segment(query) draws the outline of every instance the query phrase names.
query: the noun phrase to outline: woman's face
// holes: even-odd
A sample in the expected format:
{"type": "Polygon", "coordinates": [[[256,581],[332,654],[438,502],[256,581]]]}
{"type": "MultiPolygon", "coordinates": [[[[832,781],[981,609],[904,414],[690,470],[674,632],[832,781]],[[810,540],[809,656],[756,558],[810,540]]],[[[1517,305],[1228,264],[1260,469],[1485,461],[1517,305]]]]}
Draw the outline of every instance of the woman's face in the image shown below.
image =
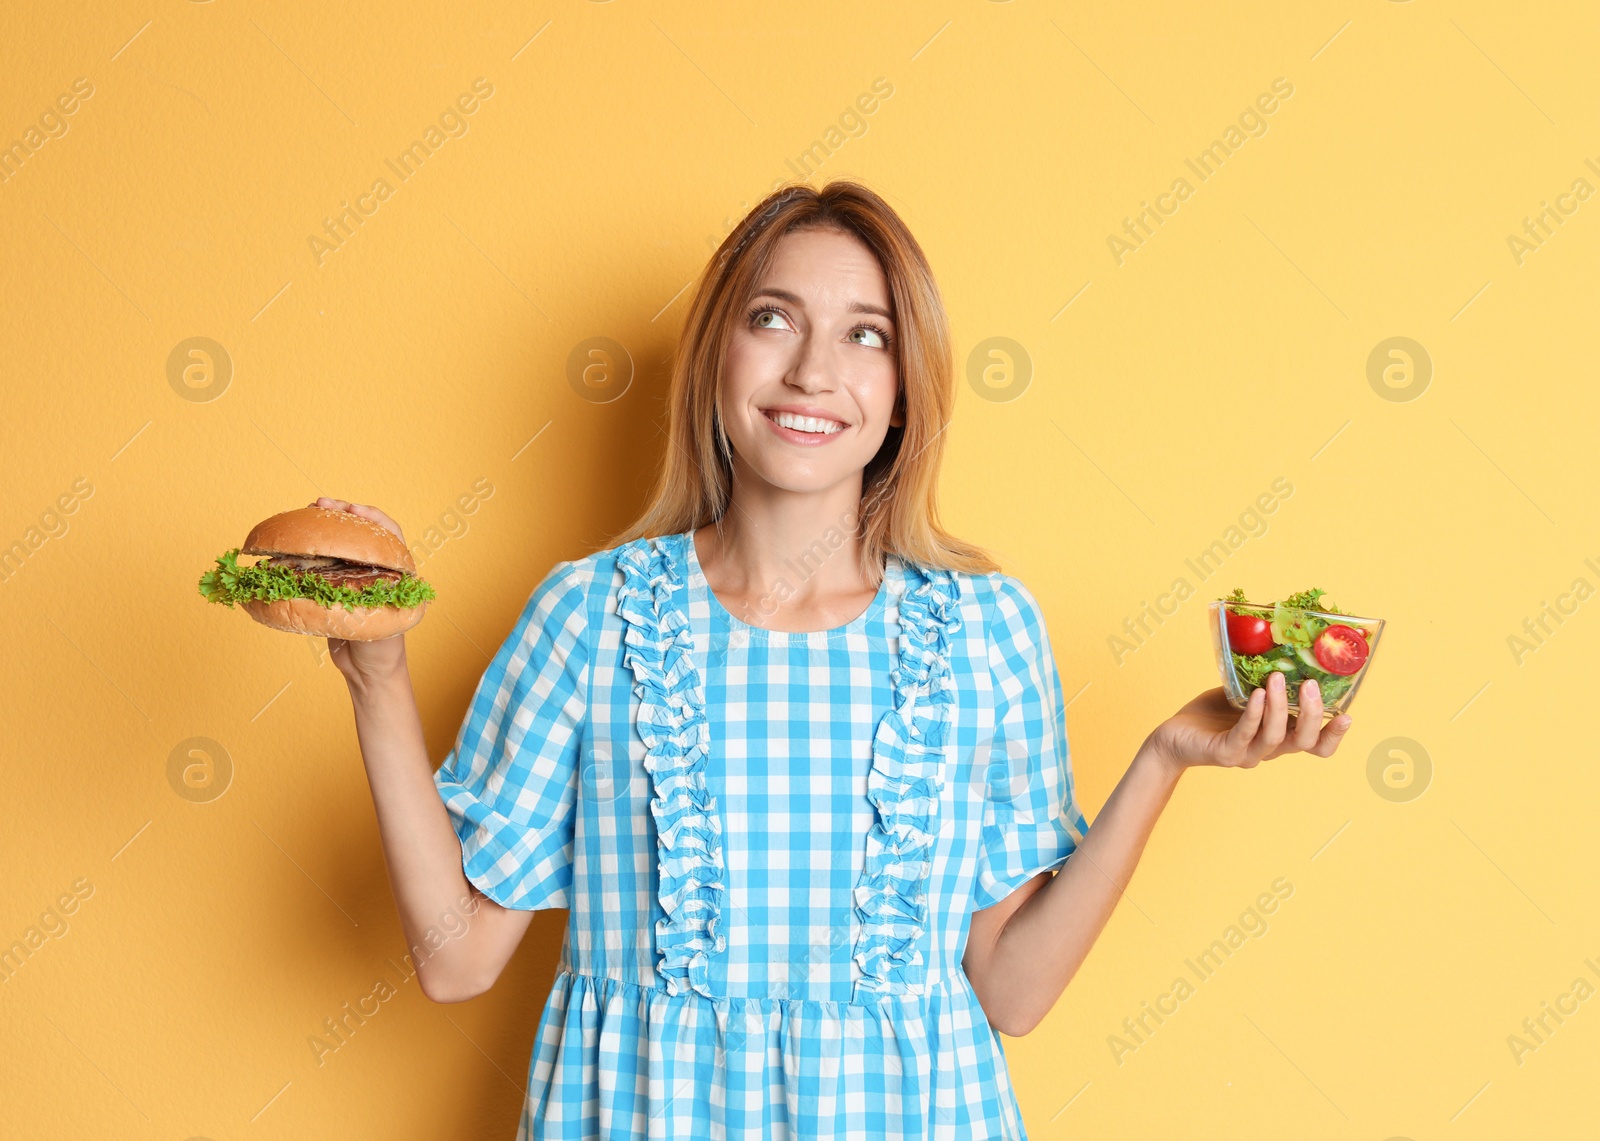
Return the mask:
{"type": "Polygon", "coordinates": [[[890,426],[904,425],[904,414],[896,408],[899,380],[887,281],[874,255],[858,238],[832,229],[794,231],[780,240],[773,263],[747,303],[726,350],[721,415],[737,461],[772,486],[794,492],[821,491],[860,474],[882,445],[890,426]]]}

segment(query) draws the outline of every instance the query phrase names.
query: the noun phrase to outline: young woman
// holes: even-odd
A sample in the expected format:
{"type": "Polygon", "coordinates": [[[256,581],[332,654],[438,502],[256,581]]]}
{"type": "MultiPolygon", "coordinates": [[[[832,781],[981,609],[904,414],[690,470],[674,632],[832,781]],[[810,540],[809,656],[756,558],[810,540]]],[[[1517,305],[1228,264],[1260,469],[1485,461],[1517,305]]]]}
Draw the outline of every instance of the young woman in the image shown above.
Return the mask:
{"type": "MultiPolygon", "coordinates": [[[[1291,725],[1281,674],[1239,714],[1212,688],[1149,733],[1091,829],[1075,801],[1060,681],[1040,606],[1022,583],[937,523],[936,477],[955,396],[948,324],[929,264],[902,220],[870,189],[844,182],[776,191],[727,236],[693,299],[671,382],[666,463],[648,510],[610,549],[556,565],[539,584],[479,684],[452,751],[433,774],[407,672],[404,638],[329,646],[348,683],[396,900],[424,991],[437,1002],[463,1001],[490,989],[539,908],[571,909],[557,975],[538,1029],[519,1138],[1023,1138],[999,1034],[1026,1035],[1052,1007],[1102,931],[1180,774],[1193,765],[1249,767],[1293,750],[1331,756],[1351,722],[1343,715],[1324,725],[1314,681],[1304,683],[1291,725]]],[[[400,528],[376,508],[321,499],[330,505],[400,528]]]]}

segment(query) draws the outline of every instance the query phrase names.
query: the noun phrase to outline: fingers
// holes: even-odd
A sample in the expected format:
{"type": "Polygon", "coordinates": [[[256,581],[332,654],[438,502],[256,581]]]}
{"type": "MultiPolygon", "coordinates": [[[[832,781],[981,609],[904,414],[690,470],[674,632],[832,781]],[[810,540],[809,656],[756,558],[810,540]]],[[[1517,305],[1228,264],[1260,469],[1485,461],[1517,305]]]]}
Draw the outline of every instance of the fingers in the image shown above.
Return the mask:
{"type": "Polygon", "coordinates": [[[1267,694],[1264,688],[1258,688],[1249,693],[1245,709],[1227,736],[1223,751],[1228,757],[1243,758],[1255,736],[1263,717],[1267,694]]]}
{"type": "Polygon", "coordinates": [[[363,505],[352,505],[351,510],[355,513],[372,520],[387,528],[403,539],[403,535],[399,524],[385,513],[374,507],[363,505]]]}
{"type": "Polygon", "coordinates": [[[403,539],[403,533],[399,524],[382,511],[369,505],[358,504],[340,499],[325,497],[320,497],[309,506],[349,512],[376,522],[390,530],[403,539]]]}
{"type": "Polygon", "coordinates": [[[1265,684],[1252,690],[1247,699],[1245,709],[1228,733],[1221,750],[1220,763],[1228,767],[1253,768],[1276,747],[1267,742],[1281,739],[1286,712],[1286,698],[1282,697],[1283,681],[1281,673],[1268,677],[1265,684]],[[1271,727],[1275,715],[1278,723],[1277,738],[1271,737],[1271,727]]]}
{"type": "Polygon", "coordinates": [[[359,515],[364,515],[375,523],[381,523],[400,537],[400,541],[405,542],[405,534],[400,533],[400,523],[395,522],[387,515],[376,507],[366,507],[361,504],[356,504],[349,508],[359,515]]]}
{"type": "Polygon", "coordinates": [[[1322,724],[1323,705],[1318,682],[1313,678],[1307,678],[1301,683],[1294,728],[1289,740],[1289,749],[1301,751],[1309,750],[1316,745],[1322,724]]]}
{"type": "Polygon", "coordinates": [[[1287,683],[1283,673],[1275,671],[1267,680],[1266,687],[1265,709],[1261,727],[1251,746],[1252,765],[1275,753],[1285,738],[1287,727],[1287,683]]]}
{"type": "Polygon", "coordinates": [[[1288,726],[1287,683],[1283,673],[1274,672],[1260,687],[1250,693],[1244,710],[1227,736],[1221,751],[1223,764],[1230,767],[1253,768],[1262,761],[1290,751],[1304,751],[1323,758],[1332,755],[1350,728],[1353,720],[1346,714],[1339,714],[1325,725],[1321,722],[1325,711],[1319,687],[1313,678],[1301,682],[1293,730],[1288,726]]]}
{"type": "Polygon", "coordinates": [[[1315,745],[1307,751],[1319,757],[1327,757],[1332,755],[1344,738],[1353,721],[1347,714],[1342,714],[1332,719],[1322,730],[1315,745]]]}

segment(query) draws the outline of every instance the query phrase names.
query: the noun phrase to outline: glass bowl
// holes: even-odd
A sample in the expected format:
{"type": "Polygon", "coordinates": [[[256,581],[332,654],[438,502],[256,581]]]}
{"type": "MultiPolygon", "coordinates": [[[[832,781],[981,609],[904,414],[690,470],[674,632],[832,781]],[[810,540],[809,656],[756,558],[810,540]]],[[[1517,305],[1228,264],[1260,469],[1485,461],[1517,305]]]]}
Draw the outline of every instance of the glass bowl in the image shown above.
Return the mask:
{"type": "MultiPolygon", "coordinates": [[[[1306,608],[1217,600],[1209,604],[1211,634],[1218,668],[1228,702],[1243,711],[1250,693],[1268,680],[1272,668],[1285,673],[1288,710],[1297,712],[1299,686],[1306,677],[1315,677],[1323,694],[1324,715],[1331,716],[1347,711],[1373,661],[1385,623],[1382,619],[1360,617],[1306,608]],[[1261,617],[1277,628],[1303,632],[1302,639],[1309,635],[1312,647],[1304,649],[1269,632],[1275,643],[1261,654],[1242,662],[1231,645],[1227,617],[1230,610],[1240,615],[1261,617]],[[1316,642],[1332,626],[1347,626],[1366,641],[1366,655],[1349,674],[1340,674],[1325,668],[1316,654],[1316,642]]],[[[1339,639],[1350,636],[1334,634],[1322,639],[1325,652],[1340,650],[1339,639]]]]}

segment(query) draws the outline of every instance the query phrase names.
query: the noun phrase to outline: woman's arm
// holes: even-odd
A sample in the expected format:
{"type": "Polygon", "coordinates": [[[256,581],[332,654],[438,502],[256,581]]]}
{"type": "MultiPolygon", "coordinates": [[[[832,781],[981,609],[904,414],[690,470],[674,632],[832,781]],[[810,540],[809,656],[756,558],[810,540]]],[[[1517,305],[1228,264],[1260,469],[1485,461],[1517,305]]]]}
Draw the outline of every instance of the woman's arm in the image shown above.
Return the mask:
{"type": "Polygon", "coordinates": [[[386,641],[398,642],[397,660],[391,669],[349,681],[357,732],[377,815],[393,895],[423,992],[435,1002],[461,1002],[488,991],[506,965],[530,924],[533,912],[505,908],[479,893],[464,876],[460,843],[434,781],[400,634],[386,641]]]}
{"type": "MultiPolygon", "coordinates": [[[[533,912],[505,908],[479,893],[464,875],[461,845],[436,786],[406,658],[404,634],[370,642],[328,639],[330,656],[346,680],[352,700],[358,738],[374,802],[392,890],[422,991],[435,1002],[463,1002],[489,989],[515,951],[531,921],[533,912]]],[[[398,525],[378,509],[323,497],[312,505],[352,511],[402,534],[398,525]]]]}
{"type": "Polygon", "coordinates": [[[1322,708],[1314,680],[1301,683],[1300,713],[1289,727],[1284,679],[1277,673],[1265,689],[1254,690],[1242,714],[1229,707],[1220,688],[1203,693],[1148,736],[1078,848],[1057,873],[1042,872],[998,904],[974,913],[963,965],[991,1025],[1011,1037],[1029,1033],[1051,1009],[1089,953],[1131,877],[1151,833],[1184,770],[1198,764],[1248,768],[1284,753],[1303,750],[1324,758],[1333,754],[1351,722],[1345,714],[1321,726],[1322,708]]]}

